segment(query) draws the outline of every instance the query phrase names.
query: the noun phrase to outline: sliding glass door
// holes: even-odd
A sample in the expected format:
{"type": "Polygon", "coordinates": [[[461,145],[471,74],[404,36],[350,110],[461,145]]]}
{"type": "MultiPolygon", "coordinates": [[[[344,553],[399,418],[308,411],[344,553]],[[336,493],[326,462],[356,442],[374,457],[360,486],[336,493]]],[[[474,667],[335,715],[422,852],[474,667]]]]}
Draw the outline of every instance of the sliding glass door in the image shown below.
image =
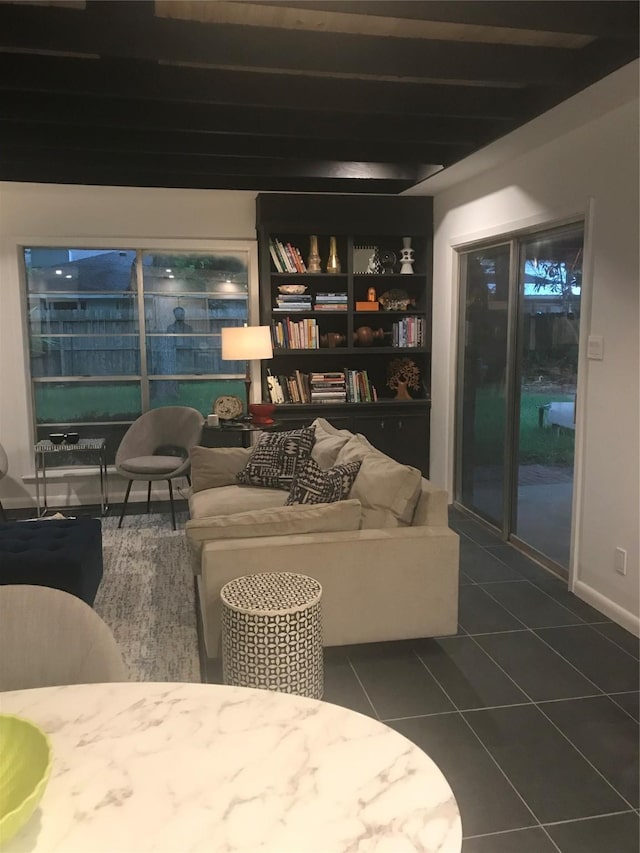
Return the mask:
{"type": "Polygon", "coordinates": [[[461,306],[460,360],[462,373],[458,388],[459,434],[459,498],[464,505],[500,528],[504,512],[507,377],[508,355],[508,304],[511,249],[509,243],[468,253],[462,257],[462,276],[466,285],[461,306]]]}
{"type": "Polygon", "coordinates": [[[512,535],[565,568],[569,567],[574,464],[575,421],[583,243],[582,226],[557,233],[534,236],[520,243],[518,284],[519,304],[519,362],[517,373],[517,433],[515,461],[517,472],[510,527],[512,535]]]}
{"type": "Polygon", "coordinates": [[[581,224],[506,241],[497,245],[474,247],[461,254],[458,396],[457,419],[456,503],[501,530],[505,539],[516,541],[565,570],[569,568],[573,487],[574,450],[583,237],[581,224]]]}

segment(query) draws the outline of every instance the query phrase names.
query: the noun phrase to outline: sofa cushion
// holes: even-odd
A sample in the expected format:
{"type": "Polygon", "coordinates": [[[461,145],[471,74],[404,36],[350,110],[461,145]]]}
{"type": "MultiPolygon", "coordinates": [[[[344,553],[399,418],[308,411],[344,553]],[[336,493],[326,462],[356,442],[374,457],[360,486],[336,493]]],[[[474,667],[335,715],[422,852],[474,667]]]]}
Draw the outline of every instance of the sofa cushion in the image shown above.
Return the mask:
{"type": "Polygon", "coordinates": [[[309,457],[315,440],[315,431],[311,426],[285,432],[265,433],[261,435],[244,467],[236,476],[236,482],[242,485],[250,485],[276,489],[290,490],[298,462],[309,457]]]}
{"type": "Polygon", "coordinates": [[[293,481],[286,505],[305,504],[321,504],[341,501],[347,497],[360,468],[361,462],[353,462],[335,466],[324,471],[311,457],[299,463],[293,481]]]}
{"type": "Polygon", "coordinates": [[[186,525],[186,533],[192,545],[217,539],[239,539],[269,536],[281,536],[298,534],[358,530],[360,522],[360,503],[356,500],[349,500],[336,504],[297,505],[272,508],[267,508],[193,520],[189,520],[186,525]]]}
{"type": "Polygon", "coordinates": [[[331,468],[336,462],[338,453],[342,447],[346,444],[353,435],[349,430],[339,429],[333,426],[330,422],[323,418],[317,418],[311,425],[315,431],[315,442],[311,454],[312,458],[317,462],[321,469],[326,469],[331,468]]]}
{"type": "Polygon", "coordinates": [[[207,489],[236,484],[236,474],[243,468],[251,454],[251,448],[211,448],[196,446],[190,449],[191,476],[193,493],[207,489]]]}
{"type": "Polygon", "coordinates": [[[255,487],[234,485],[216,489],[207,489],[193,494],[189,500],[190,518],[195,519],[212,516],[227,515],[234,513],[283,506],[288,495],[281,490],[266,489],[261,487],[255,487]]]}
{"type": "Polygon", "coordinates": [[[362,529],[373,529],[385,527],[396,527],[411,524],[420,493],[422,475],[418,469],[398,463],[374,448],[361,436],[356,435],[344,446],[338,455],[338,464],[356,461],[361,461],[361,467],[348,497],[360,500],[362,507],[362,529]]]}

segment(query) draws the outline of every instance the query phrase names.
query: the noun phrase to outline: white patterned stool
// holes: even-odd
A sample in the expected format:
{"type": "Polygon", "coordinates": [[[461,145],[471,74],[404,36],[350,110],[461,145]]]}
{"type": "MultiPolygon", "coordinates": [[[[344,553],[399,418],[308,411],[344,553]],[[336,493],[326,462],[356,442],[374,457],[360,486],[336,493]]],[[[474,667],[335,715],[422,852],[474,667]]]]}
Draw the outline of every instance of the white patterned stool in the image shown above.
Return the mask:
{"type": "Polygon", "coordinates": [[[240,577],[226,584],[221,590],[222,612],[222,655],[224,684],[260,688],[321,699],[323,691],[323,656],[320,602],[323,588],[315,579],[300,574],[285,572],[268,572],[240,577]]]}

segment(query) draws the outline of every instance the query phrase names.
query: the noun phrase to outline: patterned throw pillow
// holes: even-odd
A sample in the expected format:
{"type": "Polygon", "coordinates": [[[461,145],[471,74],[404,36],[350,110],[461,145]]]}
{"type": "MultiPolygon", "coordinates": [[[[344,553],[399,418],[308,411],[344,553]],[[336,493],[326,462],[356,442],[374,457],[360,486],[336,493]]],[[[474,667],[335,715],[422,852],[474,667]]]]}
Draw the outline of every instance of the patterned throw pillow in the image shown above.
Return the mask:
{"type": "Polygon", "coordinates": [[[312,457],[299,464],[285,505],[332,503],[347,498],[360,468],[361,462],[353,462],[335,466],[326,470],[321,469],[312,457]]]}
{"type": "Polygon", "coordinates": [[[284,432],[262,433],[244,468],[236,474],[236,482],[242,485],[249,485],[286,490],[290,489],[299,462],[309,457],[315,440],[315,431],[312,426],[284,432]]]}

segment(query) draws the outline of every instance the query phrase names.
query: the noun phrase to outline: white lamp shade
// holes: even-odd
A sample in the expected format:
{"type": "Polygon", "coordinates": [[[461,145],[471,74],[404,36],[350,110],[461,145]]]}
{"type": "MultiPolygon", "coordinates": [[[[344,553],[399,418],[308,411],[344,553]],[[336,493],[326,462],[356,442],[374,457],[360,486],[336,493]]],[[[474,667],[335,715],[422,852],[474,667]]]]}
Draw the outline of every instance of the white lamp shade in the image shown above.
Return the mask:
{"type": "Polygon", "coordinates": [[[243,327],[225,327],[221,329],[222,352],[222,358],[226,360],[245,360],[270,359],[273,355],[270,326],[245,326],[243,327]]]}

